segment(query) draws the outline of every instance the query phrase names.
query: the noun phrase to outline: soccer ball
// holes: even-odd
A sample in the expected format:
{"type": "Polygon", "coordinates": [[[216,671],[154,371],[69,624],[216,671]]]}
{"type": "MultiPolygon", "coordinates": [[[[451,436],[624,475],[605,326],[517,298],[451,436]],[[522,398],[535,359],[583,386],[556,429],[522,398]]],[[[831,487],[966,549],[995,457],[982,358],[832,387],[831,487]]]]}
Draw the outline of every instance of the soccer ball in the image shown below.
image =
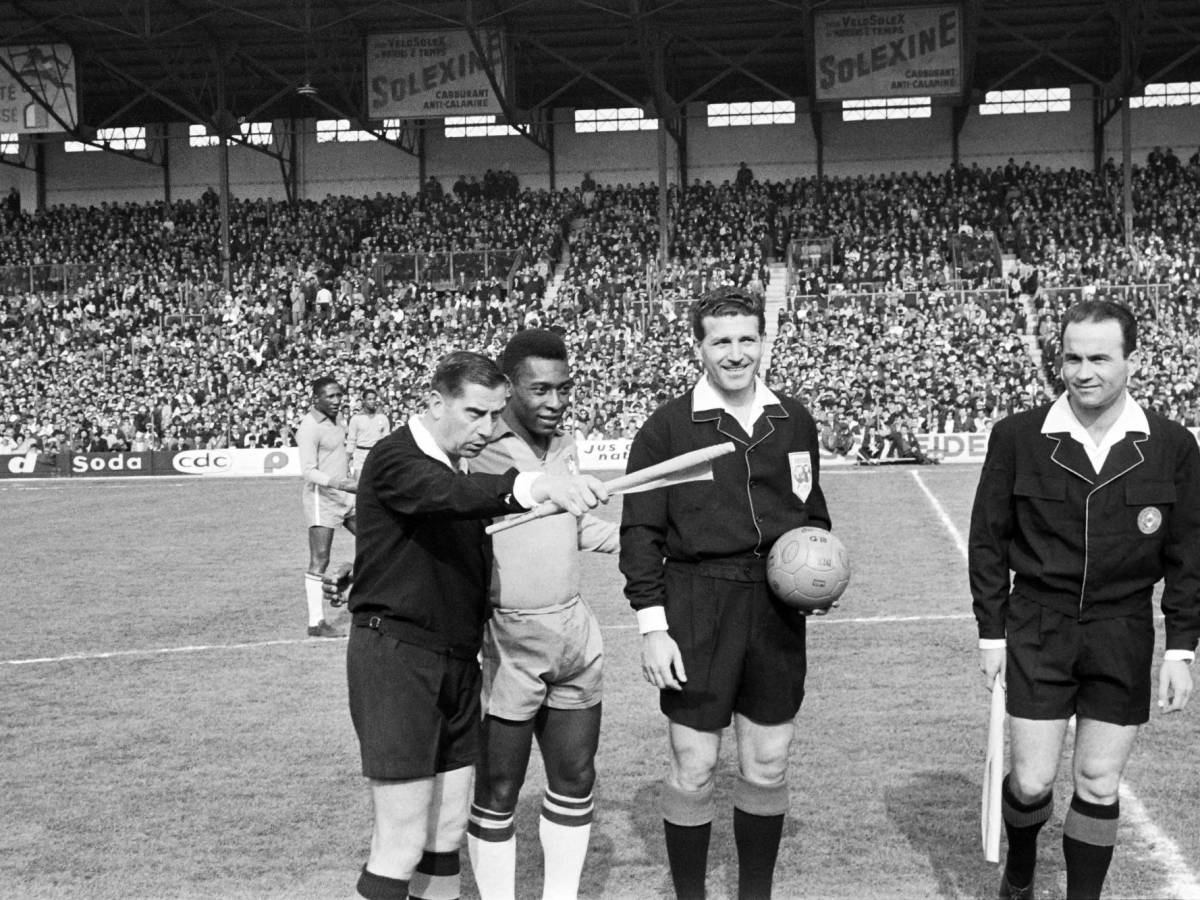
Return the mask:
{"type": "Polygon", "coordinates": [[[847,549],[836,535],[816,527],[807,526],[789,530],[779,537],[770,550],[767,561],[767,580],[774,594],[785,604],[799,610],[809,612],[828,609],[843,593],[850,579],[850,564],[847,549]]]}

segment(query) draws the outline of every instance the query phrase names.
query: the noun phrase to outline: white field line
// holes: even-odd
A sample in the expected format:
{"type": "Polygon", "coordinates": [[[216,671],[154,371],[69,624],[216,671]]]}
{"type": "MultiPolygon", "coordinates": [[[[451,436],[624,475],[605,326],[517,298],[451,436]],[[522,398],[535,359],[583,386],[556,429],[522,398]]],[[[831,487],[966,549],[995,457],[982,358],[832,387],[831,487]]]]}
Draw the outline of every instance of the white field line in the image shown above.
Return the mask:
{"type": "Polygon", "coordinates": [[[233,644],[216,644],[144,649],[134,649],[106,652],[71,654],[53,657],[23,658],[0,660],[0,664],[12,666],[137,657],[144,657],[173,654],[253,649],[274,646],[314,643],[340,643],[342,639],[319,638],[283,639],[233,644]]]}
{"type": "MultiPolygon", "coordinates": [[[[1149,848],[1149,853],[1165,872],[1167,896],[1180,900],[1200,900],[1200,880],[1190,867],[1175,842],[1154,823],[1128,783],[1122,783],[1120,790],[1123,804],[1122,815],[1143,843],[1149,848]]],[[[918,472],[911,472],[912,477],[926,496],[951,536],[965,562],[967,558],[967,547],[961,534],[937,498],[928,488],[918,472]]]]}
{"type": "MultiPolygon", "coordinates": [[[[149,657],[172,654],[229,651],[314,643],[335,644],[344,638],[338,639],[299,638],[228,644],[214,644],[173,647],[122,650],[118,651],[71,654],[51,657],[0,659],[0,665],[14,666],[139,657],[149,657]]],[[[888,624],[948,620],[958,620],[970,618],[969,614],[949,615],[860,617],[851,619],[826,619],[814,617],[811,621],[826,624],[888,624]]],[[[636,623],[615,625],[603,625],[602,629],[607,631],[637,629],[636,623]]]]}

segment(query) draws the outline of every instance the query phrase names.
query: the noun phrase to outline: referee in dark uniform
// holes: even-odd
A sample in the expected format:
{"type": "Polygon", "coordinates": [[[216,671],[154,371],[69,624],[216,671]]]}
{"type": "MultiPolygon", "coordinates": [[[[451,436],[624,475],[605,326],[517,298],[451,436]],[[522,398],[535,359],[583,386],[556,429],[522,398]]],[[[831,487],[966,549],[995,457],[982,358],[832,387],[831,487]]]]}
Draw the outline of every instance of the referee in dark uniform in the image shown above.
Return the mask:
{"type": "Polygon", "coordinates": [[[1054,404],[1003,419],[992,431],[971,517],[969,572],[981,647],[981,668],[990,689],[997,675],[1005,677],[1011,734],[1011,769],[1004,782],[1002,810],[1009,844],[1000,897],[1032,898],[1037,834],[1053,811],[1052,791],[1071,715],[1077,716],[1073,761],[1074,792],[1062,827],[1068,899],[1100,897],[1117,836],[1120,780],[1140,725],[1149,720],[1154,633],[1152,590],[1163,579],[1161,606],[1165,618],[1166,648],[1157,691],[1158,706],[1167,712],[1183,709],[1192,690],[1191,663],[1200,633],[1200,456],[1195,438],[1183,427],[1139,406],[1127,391],[1127,382],[1137,363],[1136,320],[1126,307],[1109,301],[1086,301],[1067,310],[1061,330],[1061,376],[1067,390],[1054,404]]]}
{"type": "Polygon", "coordinates": [[[670,767],[660,793],[667,854],[677,897],[703,898],[711,824],[715,814],[713,798],[722,729],[735,721],[740,771],[734,790],[734,834],[739,856],[739,898],[769,897],[788,798],[787,760],[806,675],[805,618],[770,594],[764,564],[772,544],[785,531],[808,524],[828,529],[831,521],[819,483],[819,435],[811,415],[798,401],[772,393],[757,377],[763,349],[764,315],[761,300],[737,289],[722,288],[700,297],[691,314],[703,376],[693,389],[661,406],[647,421],[630,446],[630,473],[685,452],[732,441],[738,451],[714,461],[713,479],[625,496],[621,528],[620,567],[626,579],[625,594],[639,617],[644,677],[660,689],[660,707],[669,719],[670,767]]]}
{"type": "Polygon", "coordinates": [[[592,476],[554,476],[531,473],[463,474],[459,462],[478,455],[494,432],[507,401],[507,380],[488,357],[462,351],[448,354],[435,370],[427,411],[374,445],[361,471],[353,589],[348,602],[354,625],[349,636],[347,661],[350,713],[360,742],[363,773],[370,781],[375,820],[370,855],[357,884],[359,895],[372,900],[459,896],[459,850],[465,832],[473,771],[480,745],[480,650],[483,625],[489,610],[487,588],[491,565],[490,544],[483,531],[487,520],[547,500],[576,515],[608,498],[604,485],[592,476]]]}

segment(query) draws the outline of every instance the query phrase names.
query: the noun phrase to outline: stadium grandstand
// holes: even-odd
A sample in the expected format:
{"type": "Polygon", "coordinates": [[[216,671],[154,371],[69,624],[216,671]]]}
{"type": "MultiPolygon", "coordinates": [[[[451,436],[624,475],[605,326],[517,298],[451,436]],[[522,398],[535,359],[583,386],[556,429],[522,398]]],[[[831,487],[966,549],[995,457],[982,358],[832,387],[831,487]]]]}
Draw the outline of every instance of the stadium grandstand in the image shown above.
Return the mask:
{"type": "Polygon", "coordinates": [[[431,362],[452,346],[495,352],[515,330],[535,324],[563,331],[578,363],[573,428],[594,441],[631,437],[654,406],[694,378],[685,308],[698,291],[730,281],[763,292],[769,312],[770,381],[803,398],[825,424],[826,450],[854,461],[881,461],[916,436],[985,433],[993,420],[1054,393],[1055,320],[1073,298],[1106,294],[1128,301],[1145,324],[1146,362],[1137,381],[1137,398],[1192,427],[1199,425],[1197,367],[1200,64],[1193,52],[1200,11],[1193,3],[964,2],[914,6],[902,3],[632,2],[371,3],[366,0],[155,3],[57,0],[36,4],[0,2],[0,196],[0,455],[37,453],[50,469],[61,454],[288,447],[314,373],[331,373],[349,385],[351,406],[363,386],[379,384],[394,422],[418,407],[431,362]]]}

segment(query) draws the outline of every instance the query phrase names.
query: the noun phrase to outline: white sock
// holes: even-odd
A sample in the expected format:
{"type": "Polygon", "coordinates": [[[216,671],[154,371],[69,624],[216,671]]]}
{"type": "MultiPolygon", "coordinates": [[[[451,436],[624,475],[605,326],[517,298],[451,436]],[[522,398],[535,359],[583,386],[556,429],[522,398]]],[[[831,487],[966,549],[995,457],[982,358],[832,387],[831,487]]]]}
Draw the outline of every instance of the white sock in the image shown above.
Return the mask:
{"type": "Polygon", "coordinates": [[[468,824],[467,839],[468,851],[477,887],[481,900],[515,900],[516,841],[515,836],[514,816],[497,813],[472,804],[468,824]]]}
{"type": "Polygon", "coordinates": [[[318,625],[324,618],[322,576],[305,572],[305,590],[308,612],[308,623],[309,627],[318,625]]]}
{"type": "Polygon", "coordinates": [[[589,843],[594,804],[591,794],[583,798],[569,798],[546,790],[539,820],[539,834],[543,851],[545,873],[542,900],[575,900],[589,843]]]}

